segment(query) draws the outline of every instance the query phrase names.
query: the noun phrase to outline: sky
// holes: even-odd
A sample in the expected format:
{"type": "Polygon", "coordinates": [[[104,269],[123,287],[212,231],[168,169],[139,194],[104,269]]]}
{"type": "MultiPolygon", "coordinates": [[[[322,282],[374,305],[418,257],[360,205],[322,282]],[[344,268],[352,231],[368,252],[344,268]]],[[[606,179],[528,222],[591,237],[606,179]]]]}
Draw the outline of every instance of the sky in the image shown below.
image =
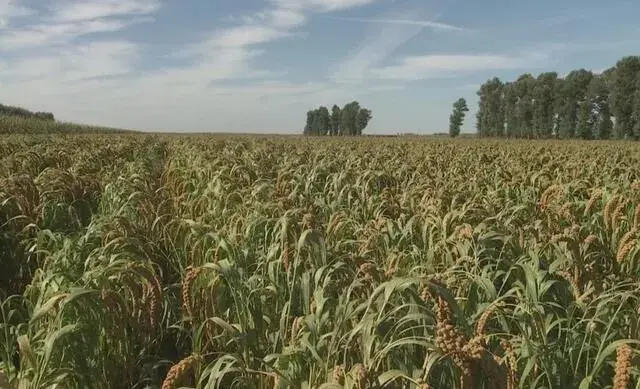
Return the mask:
{"type": "Polygon", "coordinates": [[[322,106],[343,105],[354,100],[372,110],[373,118],[364,133],[375,134],[447,132],[452,103],[460,97],[466,98],[470,109],[462,131],[475,132],[476,92],[481,84],[494,76],[513,81],[519,74],[555,71],[562,75],[580,67],[598,72],[612,66],[623,56],[640,54],[638,44],[640,1],[561,0],[143,0],[0,0],[0,103],[21,106],[31,110],[53,112],[58,120],[158,132],[214,132],[301,133],[308,110],[322,106]]]}

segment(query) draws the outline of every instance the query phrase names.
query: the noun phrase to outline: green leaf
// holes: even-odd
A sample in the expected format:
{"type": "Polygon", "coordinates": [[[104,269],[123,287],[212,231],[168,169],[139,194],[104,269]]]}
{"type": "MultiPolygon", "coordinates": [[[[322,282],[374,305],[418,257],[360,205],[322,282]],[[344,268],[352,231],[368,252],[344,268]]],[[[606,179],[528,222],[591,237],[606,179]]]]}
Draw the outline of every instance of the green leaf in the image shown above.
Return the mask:
{"type": "Polygon", "coordinates": [[[593,381],[593,376],[586,376],[581,382],[578,389],[588,389],[590,388],[593,381]]]}
{"type": "Polygon", "coordinates": [[[390,370],[383,373],[378,376],[378,381],[381,386],[383,386],[393,381],[398,379],[402,379],[411,380],[411,378],[406,375],[403,371],[397,370],[390,370]]]}
{"type": "Polygon", "coordinates": [[[69,324],[54,332],[48,335],[45,340],[44,352],[44,356],[41,368],[45,369],[48,365],[55,344],[58,340],[66,335],[75,331],[80,327],[76,324],[69,324]]]}
{"type": "Polygon", "coordinates": [[[31,324],[35,322],[52,310],[57,303],[61,300],[69,295],[68,293],[61,293],[51,298],[44,304],[36,308],[30,320],[31,324]]]}
{"type": "Polygon", "coordinates": [[[344,389],[343,386],[333,383],[324,383],[317,388],[320,389],[344,389]]]}

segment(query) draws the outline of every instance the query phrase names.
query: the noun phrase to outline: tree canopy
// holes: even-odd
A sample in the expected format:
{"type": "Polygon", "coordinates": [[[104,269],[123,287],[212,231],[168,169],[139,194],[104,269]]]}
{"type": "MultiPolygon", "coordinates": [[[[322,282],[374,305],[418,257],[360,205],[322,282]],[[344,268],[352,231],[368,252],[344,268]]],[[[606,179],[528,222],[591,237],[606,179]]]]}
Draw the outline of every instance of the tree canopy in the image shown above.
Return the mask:
{"type": "Polygon", "coordinates": [[[513,81],[505,82],[494,76],[482,85],[477,93],[479,100],[476,121],[478,135],[482,137],[537,138],[563,138],[602,139],[619,138],[640,139],[640,56],[628,56],[621,59],[611,68],[599,74],[583,69],[572,70],[564,78],[553,72],[542,73],[535,77],[529,73],[522,74],[513,81]]]}
{"type": "Polygon", "coordinates": [[[371,110],[361,107],[359,102],[353,101],[346,104],[341,108],[337,105],[333,105],[330,112],[328,108],[324,106],[318,108],[307,112],[307,118],[303,133],[305,135],[351,136],[362,135],[363,131],[368,125],[372,118],[372,114],[371,110]]]}
{"type": "Polygon", "coordinates": [[[455,137],[459,135],[462,126],[464,122],[465,115],[469,110],[465,98],[459,98],[453,105],[453,111],[450,116],[449,133],[451,137],[455,137]]]}

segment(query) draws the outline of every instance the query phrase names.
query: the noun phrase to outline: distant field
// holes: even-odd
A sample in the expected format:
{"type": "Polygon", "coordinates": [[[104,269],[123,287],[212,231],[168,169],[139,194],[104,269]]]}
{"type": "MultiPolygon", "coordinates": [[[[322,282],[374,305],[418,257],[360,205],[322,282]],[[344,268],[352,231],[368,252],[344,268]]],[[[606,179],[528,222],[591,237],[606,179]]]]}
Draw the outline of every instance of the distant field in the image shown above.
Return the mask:
{"type": "Polygon", "coordinates": [[[21,134],[25,135],[34,134],[67,134],[90,133],[102,134],[107,133],[136,133],[134,131],[96,126],[85,125],[48,120],[44,120],[5,115],[0,114],[0,135],[13,134],[21,134]]]}
{"type": "Polygon", "coordinates": [[[58,135],[5,135],[0,140],[0,369],[14,388],[280,388],[625,388],[638,381],[640,273],[640,148],[625,142],[455,140],[414,137],[326,138],[134,134],[58,135]]]}

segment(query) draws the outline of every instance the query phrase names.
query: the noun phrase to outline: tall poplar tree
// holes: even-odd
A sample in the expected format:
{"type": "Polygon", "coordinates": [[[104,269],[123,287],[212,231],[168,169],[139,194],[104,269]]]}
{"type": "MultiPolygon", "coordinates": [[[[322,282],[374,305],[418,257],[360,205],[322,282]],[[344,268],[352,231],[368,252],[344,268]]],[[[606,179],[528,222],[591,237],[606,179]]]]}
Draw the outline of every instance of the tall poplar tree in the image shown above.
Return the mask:
{"type": "Polygon", "coordinates": [[[356,135],[362,135],[363,130],[366,128],[369,122],[372,118],[372,114],[370,110],[365,108],[360,108],[357,114],[356,115],[356,135]]]}
{"type": "Polygon", "coordinates": [[[450,116],[449,127],[449,133],[451,137],[455,137],[459,135],[463,124],[466,113],[469,111],[465,98],[459,98],[453,105],[453,111],[450,116]]]}
{"type": "Polygon", "coordinates": [[[331,126],[331,131],[330,135],[336,136],[341,134],[340,128],[341,120],[341,110],[339,106],[334,104],[332,108],[331,117],[330,116],[331,126]]]}
{"type": "Polygon", "coordinates": [[[579,104],[578,115],[577,128],[578,132],[576,135],[583,139],[588,140],[593,138],[594,136],[593,105],[591,100],[587,99],[579,104]]]}
{"type": "Polygon", "coordinates": [[[494,77],[483,84],[477,94],[479,97],[479,109],[476,115],[477,123],[476,125],[479,135],[484,137],[491,136],[504,136],[504,115],[502,99],[503,97],[503,83],[499,78],[494,77]]]}
{"type": "Polygon", "coordinates": [[[509,138],[515,138],[520,136],[518,125],[516,107],[518,99],[516,87],[516,84],[512,82],[508,82],[504,84],[503,93],[503,100],[502,102],[505,119],[505,136],[509,138]]]}
{"type": "Polygon", "coordinates": [[[636,86],[633,102],[632,113],[633,131],[634,139],[640,139],[640,75],[638,73],[635,88],[636,86]]]}
{"type": "Polygon", "coordinates": [[[555,110],[554,110],[556,90],[556,85],[558,76],[556,72],[541,73],[537,78],[533,90],[533,125],[535,132],[536,138],[551,138],[554,127],[554,118],[555,110]]]}
{"type": "Polygon", "coordinates": [[[590,83],[587,95],[587,99],[591,105],[592,113],[592,127],[593,137],[599,139],[609,139],[611,136],[613,125],[611,112],[609,102],[609,91],[607,78],[607,74],[604,73],[593,77],[590,83]]]}
{"type": "Polygon", "coordinates": [[[341,111],[342,116],[341,119],[341,126],[346,133],[345,135],[353,136],[357,134],[357,130],[356,119],[358,113],[360,109],[360,105],[356,100],[345,105],[341,111]]]}
{"type": "Polygon", "coordinates": [[[522,75],[516,80],[515,85],[517,98],[515,114],[516,118],[516,124],[519,129],[520,136],[526,138],[530,139],[534,137],[533,124],[533,93],[536,83],[535,79],[531,74],[527,73],[522,75]]]}
{"type": "Polygon", "coordinates": [[[627,136],[635,138],[633,130],[635,128],[634,103],[637,87],[638,89],[637,79],[640,78],[640,56],[627,56],[617,62],[615,71],[613,75],[611,95],[611,105],[612,111],[615,117],[615,129],[616,137],[623,138],[627,136]]]}
{"type": "Polygon", "coordinates": [[[331,124],[329,111],[325,106],[321,106],[317,111],[317,119],[318,135],[328,135],[331,124]]]}
{"type": "Polygon", "coordinates": [[[312,129],[314,114],[314,112],[315,111],[311,110],[307,112],[306,119],[306,124],[304,128],[303,134],[306,135],[312,135],[312,129]]]}
{"type": "Polygon", "coordinates": [[[559,103],[559,127],[560,137],[565,138],[573,138],[582,133],[578,127],[578,117],[581,104],[585,101],[588,88],[593,76],[591,72],[584,69],[580,69],[569,72],[563,83],[558,95],[559,103]]]}

